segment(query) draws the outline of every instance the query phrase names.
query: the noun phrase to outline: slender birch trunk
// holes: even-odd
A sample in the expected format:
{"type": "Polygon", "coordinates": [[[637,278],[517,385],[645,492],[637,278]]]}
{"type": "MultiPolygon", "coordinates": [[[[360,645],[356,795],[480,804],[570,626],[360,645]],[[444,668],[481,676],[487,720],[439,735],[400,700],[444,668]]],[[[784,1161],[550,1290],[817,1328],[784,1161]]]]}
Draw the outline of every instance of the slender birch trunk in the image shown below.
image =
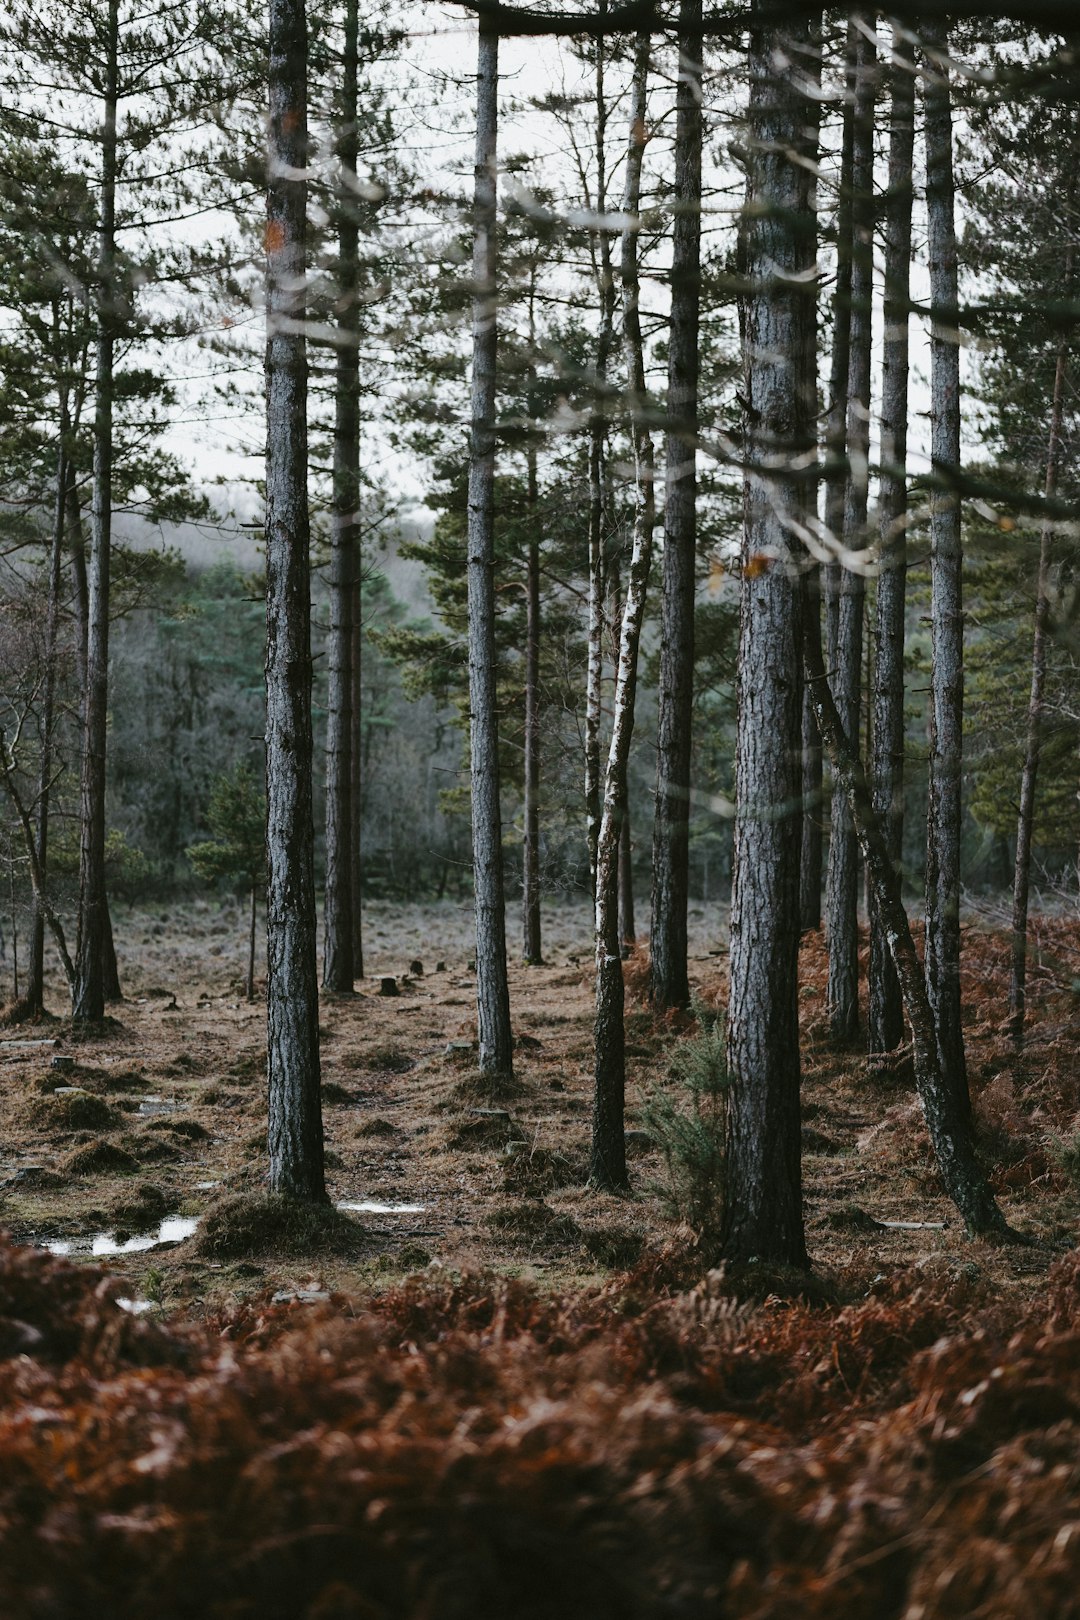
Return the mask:
{"type": "MultiPolygon", "coordinates": [[[[832,304],[832,331],[826,437],[825,525],[838,553],[843,537],[846,481],[848,462],[847,432],[852,310],[853,210],[853,183],[857,34],[853,19],[849,20],[845,50],[845,90],[839,184],[835,223],[835,283],[832,304]]],[[[827,657],[831,680],[837,659],[841,565],[838,556],[824,567],[824,596],[827,657]]]]}
{"type": "Polygon", "coordinates": [[[270,0],[266,393],[267,730],[266,736],[268,880],[267,891],[268,1111],[269,1184],[272,1191],[303,1200],[325,1202],[318,1021],[317,928],[313,851],[310,591],[306,408],[307,404],[306,307],[307,27],[304,0],[270,0]]]}
{"type": "Polygon", "coordinates": [[[473,858],[475,902],[479,1067],[482,1074],[511,1077],[513,1068],[507,965],[499,780],[495,631],[494,535],[495,418],[497,329],[496,252],[496,173],[498,34],[481,19],[479,28],[474,209],[472,410],[468,502],[468,586],[473,858]]]}
{"type": "Polygon", "coordinates": [[[817,156],[817,103],[806,98],[799,82],[812,72],[817,36],[808,23],[770,24],[767,5],[754,0],[750,33],[746,203],[740,233],[745,282],[741,313],[745,375],[745,465],[734,861],[730,934],[730,993],[727,1044],[729,1074],[723,1253],[731,1260],[806,1264],[801,1181],[798,1010],[802,590],[791,539],[806,509],[805,478],[795,468],[815,442],[807,337],[816,291],[817,230],[811,171],[817,156]]]}
{"type": "MultiPolygon", "coordinates": [[[[851,329],[852,221],[852,172],[854,141],[854,30],[849,23],[845,52],[845,96],[842,120],[841,159],[835,225],[835,283],[832,301],[832,327],[826,429],[825,526],[837,547],[843,536],[844,498],[847,458],[847,408],[851,329]]],[[[809,694],[804,693],[802,726],[803,744],[803,812],[800,866],[800,919],[802,928],[818,928],[821,923],[824,814],[812,815],[812,805],[824,797],[821,746],[809,694]]],[[[820,604],[823,596],[829,670],[836,668],[841,568],[838,558],[819,568],[815,589],[820,604]]]]}
{"type": "MultiPolygon", "coordinates": [[[[609,233],[600,231],[595,261],[600,320],[596,352],[593,417],[589,440],[589,568],[588,647],[585,734],[585,781],[584,788],[590,879],[595,904],[597,851],[601,817],[601,758],[600,727],[602,710],[604,607],[607,585],[605,561],[605,462],[608,365],[614,341],[615,288],[609,233]]],[[[607,113],[605,95],[605,42],[601,36],[596,43],[595,94],[596,212],[601,218],[607,209],[607,113]]]]}
{"type": "MultiPolygon", "coordinates": [[[[1009,1001],[1011,1037],[1019,1043],[1023,1038],[1026,1007],[1026,975],[1029,891],[1036,790],[1042,738],[1050,597],[1050,569],[1054,525],[1046,518],[1041,528],[1030,691],[1018,817],[1012,908],[1012,933],[1009,1001]]],[[[1057,356],[1044,489],[1048,500],[1057,494],[1062,437],[1064,400],[1068,370],[1068,348],[1063,342],[1057,356]]],[[[1071,283],[1073,251],[1070,245],[1066,257],[1065,283],[1071,283]]]]}
{"type": "MultiPolygon", "coordinates": [[[[894,24],[892,40],[890,142],[887,198],[884,207],[885,266],[879,494],[879,571],[875,600],[876,654],[873,696],[873,804],[884,830],[890,858],[899,875],[902,852],[904,747],[904,659],[907,553],[907,456],[910,278],[915,95],[914,74],[902,28],[894,24]]],[[[903,1041],[903,1006],[898,982],[872,888],[870,892],[870,952],[868,994],[868,1044],[871,1054],[892,1051],[903,1041]]]]}
{"type": "MultiPolygon", "coordinates": [[[[843,533],[845,557],[839,573],[833,689],[842,726],[857,746],[860,714],[865,574],[851,556],[865,552],[868,493],[874,218],[873,159],[874,117],[876,93],[876,47],[865,31],[867,19],[853,17],[849,26],[854,32],[854,97],[851,191],[852,232],[846,439],[848,468],[844,488],[843,533]]],[[[836,1040],[850,1042],[858,1028],[858,920],[859,860],[857,844],[843,794],[834,796],[826,895],[829,965],[827,998],[831,1033],[836,1040]]]]}
{"type": "Polygon", "coordinates": [[[326,849],[323,986],[339,992],[352,991],[354,978],[352,909],[357,899],[353,875],[352,751],[354,738],[352,660],[354,641],[353,616],[357,577],[360,430],[358,340],[358,241],[356,174],[359,145],[357,84],[358,0],[347,0],[337,153],[340,170],[338,194],[338,294],[340,311],[335,364],[335,415],[330,555],[325,831],[326,849]]]}
{"type": "Polygon", "coordinates": [[[947,29],[936,28],[926,31],[925,92],[928,240],[931,311],[931,453],[937,483],[931,506],[931,625],[932,629],[931,734],[927,839],[925,966],[929,998],[936,1019],[942,1068],[956,1090],[956,1108],[970,1112],[961,1017],[960,954],[960,846],[962,813],[963,637],[961,502],[951,482],[961,462],[960,361],[958,322],[959,301],[947,29]]]}
{"type": "Polygon", "coordinates": [[[696,554],[696,466],[698,418],[702,125],[702,0],[680,0],[678,37],[679,73],[676,101],[675,178],[668,378],[668,419],[665,446],[665,499],[659,703],[650,939],[650,988],[657,1008],[684,1007],[690,1002],[687,969],[687,924],[696,554]]]}
{"type": "Polygon", "coordinates": [[[76,976],[72,1000],[72,1017],[79,1022],[99,1021],[105,1014],[104,949],[106,900],[105,881],[105,826],[113,437],[113,369],[118,296],[115,229],[119,34],[119,0],[108,0],[105,43],[106,69],[102,95],[101,170],[94,427],[93,518],[87,584],[87,660],[80,793],[80,852],[76,976]]]}
{"type": "Polygon", "coordinates": [[[626,799],[626,772],[634,721],[638,652],[651,557],[655,511],[653,444],[648,424],[639,299],[638,238],[642,159],[647,137],[647,82],[651,50],[650,35],[643,32],[637,36],[630,99],[630,130],[627,153],[621,257],[624,350],[628,375],[635,462],[636,496],[632,553],[621,624],[612,727],[605,776],[603,806],[598,840],[595,915],[596,981],[595,1044],[595,1086],[589,1180],[600,1189],[619,1190],[628,1186],[625,1157],[624,1111],[625,1069],[624,993],[619,917],[618,853],[626,799]]]}

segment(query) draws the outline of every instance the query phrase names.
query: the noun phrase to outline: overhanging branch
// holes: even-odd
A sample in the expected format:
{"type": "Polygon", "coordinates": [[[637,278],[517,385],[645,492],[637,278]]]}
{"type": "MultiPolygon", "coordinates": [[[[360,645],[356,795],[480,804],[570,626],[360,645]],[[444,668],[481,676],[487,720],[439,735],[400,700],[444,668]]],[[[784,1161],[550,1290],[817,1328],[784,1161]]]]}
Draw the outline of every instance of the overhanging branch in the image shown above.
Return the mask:
{"type": "MultiPolygon", "coordinates": [[[[627,0],[622,4],[590,11],[543,11],[498,0],[451,0],[477,16],[482,25],[504,36],[601,36],[621,33],[674,31],[675,21],[664,17],[656,0],[627,0]]],[[[940,22],[943,12],[951,19],[1012,20],[1047,32],[1076,33],[1080,22],[1075,0],[954,0],[943,8],[939,0],[894,0],[887,8],[889,15],[910,23],[925,20],[940,22]]],[[[706,11],[702,29],[707,37],[735,37],[752,27],[770,27],[821,14],[820,0],[774,0],[757,6],[739,4],[706,11]]]]}

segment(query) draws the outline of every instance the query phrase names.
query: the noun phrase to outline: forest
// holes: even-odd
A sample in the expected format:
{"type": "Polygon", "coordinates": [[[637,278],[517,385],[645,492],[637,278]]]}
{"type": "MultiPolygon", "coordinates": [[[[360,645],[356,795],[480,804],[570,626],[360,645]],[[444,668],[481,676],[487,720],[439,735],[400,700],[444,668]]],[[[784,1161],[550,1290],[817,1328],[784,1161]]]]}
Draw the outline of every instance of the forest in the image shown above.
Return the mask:
{"type": "Polygon", "coordinates": [[[736,1616],[743,1620],[1014,1620],[1080,1615],[1080,403],[1071,345],[1080,332],[1080,36],[1072,0],[897,0],[885,9],[784,0],[372,0],[8,0],[0,36],[0,1611],[14,1620],[457,1620],[736,1616]]]}

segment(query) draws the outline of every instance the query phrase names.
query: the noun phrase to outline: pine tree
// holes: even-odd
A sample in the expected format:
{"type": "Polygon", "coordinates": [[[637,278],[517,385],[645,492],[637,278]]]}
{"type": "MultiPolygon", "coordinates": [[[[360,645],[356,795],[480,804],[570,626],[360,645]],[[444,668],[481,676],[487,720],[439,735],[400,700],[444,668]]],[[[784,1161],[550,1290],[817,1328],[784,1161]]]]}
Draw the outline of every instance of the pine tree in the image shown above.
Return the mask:
{"type": "Polygon", "coordinates": [[[683,1007],[690,1001],[687,973],[687,926],[692,697],[693,693],[698,407],[702,129],[702,42],[700,0],[682,0],[679,17],[679,58],[668,380],[668,429],[665,444],[665,524],[656,801],[653,837],[652,917],[650,933],[651,995],[658,1008],[683,1007]]]}
{"type": "Polygon", "coordinates": [[[267,642],[266,663],[267,713],[266,749],[268,881],[267,885],[269,1177],[271,1191],[314,1202],[326,1201],[321,1113],[312,794],[311,652],[307,427],[306,300],[307,34],[304,0],[271,0],[270,25],[267,256],[267,438],[266,485],[267,642]]]}
{"type": "Polygon", "coordinates": [[[812,364],[817,233],[811,172],[816,163],[818,104],[803,95],[800,86],[820,71],[820,42],[806,23],[775,24],[763,4],[754,4],[750,40],[750,87],[745,140],[747,184],[742,236],[746,489],[742,566],[734,881],[732,890],[728,1040],[729,1095],[723,1251],[732,1260],[806,1264],[801,1183],[797,958],[799,934],[800,791],[802,587],[791,535],[805,513],[805,479],[794,469],[815,440],[812,364]],[[791,74],[777,74],[777,61],[795,64],[791,74]]]}

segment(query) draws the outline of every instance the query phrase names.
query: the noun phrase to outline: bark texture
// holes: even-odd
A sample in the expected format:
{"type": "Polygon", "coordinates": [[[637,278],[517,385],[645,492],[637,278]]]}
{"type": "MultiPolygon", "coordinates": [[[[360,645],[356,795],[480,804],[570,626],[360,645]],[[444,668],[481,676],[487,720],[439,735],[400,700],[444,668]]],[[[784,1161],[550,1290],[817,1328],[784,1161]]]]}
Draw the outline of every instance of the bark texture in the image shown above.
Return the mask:
{"type": "MultiPolygon", "coordinates": [[[[890,857],[899,875],[902,849],[904,750],[904,656],[907,555],[907,446],[910,277],[914,132],[914,70],[901,28],[894,24],[890,76],[891,98],[888,188],[884,207],[885,277],[879,484],[879,573],[876,586],[872,780],[874,809],[882,824],[890,857]]],[[[901,992],[872,888],[870,894],[870,953],[868,991],[868,1046],[871,1053],[893,1051],[904,1037],[901,992]]]]}
{"type": "Polygon", "coordinates": [[[651,996],[657,1008],[684,1007],[689,1001],[687,962],[688,853],[692,727],[696,537],[696,465],[698,417],[702,123],[702,0],[680,0],[678,41],[679,61],[675,147],[675,184],[668,367],[668,419],[665,446],[665,496],[660,669],[650,940],[651,996]]]}
{"type": "Polygon", "coordinates": [[[642,156],[647,136],[647,82],[650,58],[650,36],[644,32],[637,37],[630,100],[630,125],[624,198],[625,225],[621,246],[624,348],[629,381],[635,464],[635,509],[632,552],[622,616],[611,735],[605,775],[603,806],[598,840],[595,915],[596,984],[595,1041],[595,1084],[589,1178],[596,1187],[617,1191],[627,1186],[624,1124],[625,1062],[624,990],[619,922],[619,851],[626,798],[626,772],[634,721],[638,653],[651,557],[655,512],[653,447],[646,414],[645,377],[639,304],[638,229],[642,156]]]}
{"type": "Polygon", "coordinates": [[[815,44],[808,25],[771,26],[756,4],[749,53],[750,86],[746,138],[748,178],[740,248],[747,288],[741,309],[745,371],[746,426],[734,866],[731,912],[730,993],[727,1052],[730,1075],[723,1252],[733,1261],[763,1260],[799,1266],[806,1263],[802,1210],[797,983],[799,913],[802,590],[790,539],[805,512],[804,483],[795,467],[815,442],[806,335],[816,293],[816,226],[810,169],[817,155],[817,111],[799,87],[811,70],[815,44]]]}
{"type": "Polygon", "coordinates": [[[480,1073],[512,1075],[512,1042],[507,974],[499,776],[495,630],[494,535],[495,416],[497,328],[496,257],[496,174],[498,35],[481,23],[479,30],[474,208],[473,309],[473,344],[467,546],[472,830],[476,934],[477,993],[480,1073]]]}
{"type": "Polygon", "coordinates": [[[309,524],[307,490],[307,365],[305,336],[307,107],[306,103],[307,29],[304,0],[270,0],[266,394],[267,398],[266,531],[267,590],[266,733],[268,880],[267,894],[268,1102],[269,1185],[272,1191],[298,1199],[325,1201],[321,1106],[313,842],[309,524]]]}
{"type": "Polygon", "coordinates": [[[104,1016],[106,993],[104,957],[106,899],[105,878],[105,826],[113,439],[113,371],[118,297],[116,254],[117,108],[118,100],[119,0],[109,0],[105,25],[105,81],[102,93],[101,174],[94,409],[94,434],[91,548],[87,573],[87,648],[80,791],[80,849],[78,925],[71,1015],[77,1022],[98,1021],[104,1016]]]}
{"type": "MultiPolygon", "coordinates": [[[[1023,1037],[1026,1008],[1027,939],[1031,857],[1036,793],[1042,739],[1048,629],[1050,613],[1050,573],[1053,526],[1047,518],[1041,528],[1030,690],[1023,765],[1021,777],[1012,904],[1012,932],[1009,1001],[1011,1035],[1018,1043],[1023,1037]]],[[[1068,369],[1068,349],[1063,343],[1057,354],[1045,483],[1045,495],[1051,500],[1057,493],[1062,437],[1063,411],[1068,369]]],[[[1073,251],[1071,245],[1066,254],[1066,286],[1071,282],[1073,251]]]]}
{"type": "Polygon", "coordinates": [[[356,169],[359,143],[357,85],[358,0],[347,0],[337,154],[341,175],[338,191],[338,279],[340,307],[335,365],[333,479],[330,548],[327,726],[326,743],[325,864],[323,985],[338,992],[351,991],[354,979],[352,908],[360,900],[353,870],[352,751],[354,745],[352,660],[354,647],[353,620],[358,575],[360,415],[357,317],[359,232],[356,211],[356,169]]]}
{"type": "MultiPolygon", "coordinates": [[[[840,720],[849,738],[858,738],[860,717],[865,576],[862,566],[868,541],[866,526],[868,491],[874,212],[873,147],[876,82],[876,51],[866,18],[853,17],[849,25],[849,56],[854,58],[854,101],[850,205],[852,226],[846,440],[847,458],[842,525],[843,556],[836,585],[836,635],[833,688],[840,720]]],[[[829,962],[827,998],[832,1036],[839,1041],[850,1041],[858,1029],[858,899],[860,870],[857,844],[843,793],[833,795],[826,903],[829,962]]]]}
{"type": "Polygon", "coordinates": [[[961,504],[953,485],[961,463],[960,373],[958,317],[959,308],[951,100],[947,61],[948,34],[937,27],[926,34],[925,113],[928,237],[931,309],[931,454],[936,483],[931,506],[931,609],[932,643],[931,719],[926,879],[926,974],[929,997],[935,1016],[943,1070],[957,1089],[956,1108],[970,1111],[961,1020],[960,953],[960,844],[962,809],[963,639],[961,504]]]}

